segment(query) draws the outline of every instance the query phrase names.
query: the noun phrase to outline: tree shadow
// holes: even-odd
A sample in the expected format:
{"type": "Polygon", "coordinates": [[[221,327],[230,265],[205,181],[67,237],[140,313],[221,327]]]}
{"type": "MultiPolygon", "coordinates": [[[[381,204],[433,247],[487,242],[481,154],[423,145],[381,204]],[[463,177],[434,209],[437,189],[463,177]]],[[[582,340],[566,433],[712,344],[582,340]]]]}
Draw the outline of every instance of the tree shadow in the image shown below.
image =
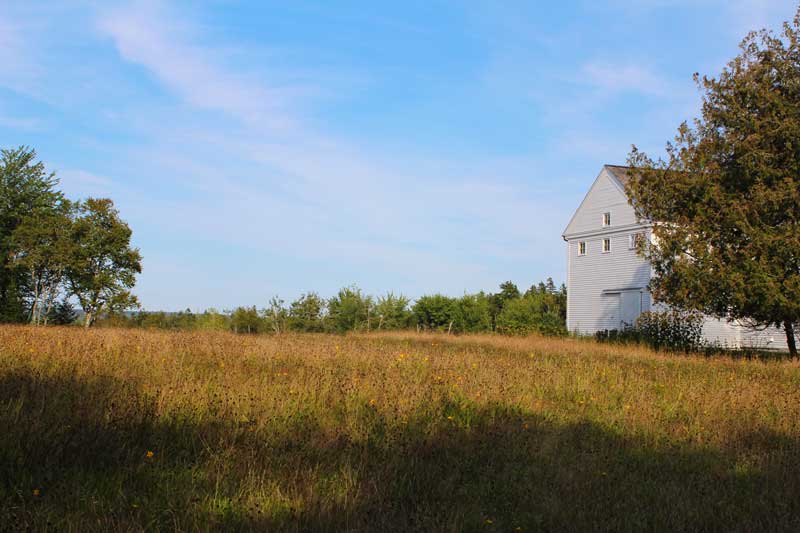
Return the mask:
{"type": "Polygon", "coordinates": [[[298,410],[291,418],[276,418],[258,424],[221,415],[203,422],[191,413],[167,421],[158,417],[155,400],[134,383],[103,377],[88,380],[69,375],[57,377],[14,371],[0,375],[0,485],[0,523],[13,530],[73,529],[100,530],[176,529],[181,530],[384,531],[643,530],[800,530],[800,443],[795,439],[757,428],[718,449],[679,446],[644,436],[631,437],[594,423],[562,423],[500,405],[477,405],[441,397],[401,420],[367,404],[350,414],[359,423],[335,430],[311,411],[298,410]],[[259,489],[270,503],[258,503],[259,489]]]}

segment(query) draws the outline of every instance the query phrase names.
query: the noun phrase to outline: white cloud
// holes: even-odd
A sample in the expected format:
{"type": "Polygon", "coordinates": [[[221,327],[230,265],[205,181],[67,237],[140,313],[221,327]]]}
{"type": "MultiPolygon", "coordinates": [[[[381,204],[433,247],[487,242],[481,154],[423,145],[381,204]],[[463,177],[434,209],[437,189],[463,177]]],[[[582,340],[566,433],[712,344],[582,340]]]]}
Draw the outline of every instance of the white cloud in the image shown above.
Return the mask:
{"type": "Polygon", "coordinates": [[[57,164],[53,164],[47,163],[45,167],[59,169],[55,175],[59,180],[61,188],[68,196],[81,198],[90,196],[94,197],[107,196],[117,188],[111,179],[78,169],[64,168],[57,164]]]}
{"type": "Polygon", "coordinates": [[[160,2],[148,1],[104,12],[97,18],[100,31],[112,38],[116,47],[123,58],[146,68],[160,81],[191,105],[203,109],[223,112],[243,122],[254,126],[284,129],[294,125],[293,117],[284,109],[294,95],[293,87],[264,86],[249,81],[243,76],[227,71],[220,65],[224,60],[213,49],[190,43],[196,32],[187,23],[175,23],[180,18],[160,2]]]}
{"type": "Polygon", "coordinates": [[[622,64],[604,61],[594,61],[583,65],[581,71],[585,82],[599,88],[613,93],[636,92],[651,96],[661,97],[669,93],[669,82],[645,66],[633,64],[622,64]]]}
{"type": "Polygon", "coordinates": [[[764,28],[781,31],[780,25],[783,21],[792,19],[797,8],[797,4],[783,0],[735,0],[728,3],[731,22],[730,27],[735,36],[742,39],[748,32],[764,28]]]}
{"type": "Polygon", "coordinates": [[[24,27],[18,22],[12,22],[12,17],[0,9],[0,66],[0,87],[4,87],[14,91],[26,93],[31,91],[31,84],[39,76],[40,71],[31,57],[32,51],[25,38],[26,32],[24,27]]]}
{"type": "Polygon", "coordinates": [[[147,127],[150,147],[134,157],[154,171],[169,175],[184,184],[187,198],[154,199],[145,206],[130,206],[126,212],[135,217],[162,221],[166,231],[184,236],[190,234],[224,243],[298,257],[320,264],[338,264],[357,273],[381,271],[387,286],[413,272],[417,285],[424,280],[441,288],[476,289],[499,282],[486,264],[509,256],[520,262],[520,248],[529,262],[548,245],[534,247],[534,241],[560,246],[561,214],[546,197],[533,195],[528,186],[508,181],[502,170],[486,159],[480,171],[469,161],[453,163],[426,160],[407,153],[400,156],[375,153],[323,131],[304,116],[313,108],[307,97],[307,83],[300,87],[274,82],[293,78],[291,73],[272,71],[273,76],[249,76],[233,69],[216,50],[203,46],[204,35],[184,17],[180,19],[163,4],[151,2],[99,14],[98,27],[127,61],[141,66],[192,110],[221,113],[228,121],[199,119],[190,126],[168,120],[153,119],[147,127]],[[530,212],[543,217],[537,225],[529,222],[530,212]]]}

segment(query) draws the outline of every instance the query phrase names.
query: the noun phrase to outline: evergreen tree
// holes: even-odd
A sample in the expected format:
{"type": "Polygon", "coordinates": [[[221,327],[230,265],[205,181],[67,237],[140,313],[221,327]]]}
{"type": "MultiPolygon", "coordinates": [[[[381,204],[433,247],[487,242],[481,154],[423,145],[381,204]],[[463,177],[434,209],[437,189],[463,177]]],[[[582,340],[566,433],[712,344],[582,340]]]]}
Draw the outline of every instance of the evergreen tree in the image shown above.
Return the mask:
{"type": "Polygon", "coordinates": [[[640,218],[652,222],[655,241],[642,250],[652,263],[655,275],[651,286],[655,298],[677,307],[697,310],[721,318],[747,320],[755,327],[778,325],[784,329],[792,356],[796,356],[795,329],[800,319],[800,9],[792,23],[785,23],[781,36],[764,30],[749,34],[741,44],[741,54],[732,60],[717,78],[694,76],[703,93],[702,115],[691,124],[681,124],[674,143],[667,146],[667,158],[656,161],[634,148],[628,160],[635,169],[628,187],[631,202],[640,218]]]}

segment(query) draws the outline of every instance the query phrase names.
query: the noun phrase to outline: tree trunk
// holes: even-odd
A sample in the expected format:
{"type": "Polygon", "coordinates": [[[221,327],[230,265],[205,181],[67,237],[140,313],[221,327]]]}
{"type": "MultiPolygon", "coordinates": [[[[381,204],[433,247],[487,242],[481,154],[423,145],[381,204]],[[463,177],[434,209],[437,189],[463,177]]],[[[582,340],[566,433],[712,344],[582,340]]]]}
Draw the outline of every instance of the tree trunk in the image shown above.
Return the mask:
{"type": "Polygon", "coordinates": [[[791,357],[794,358],[798,357],[797,345],[796,343],[794,326],[792,320],[785,320],[784,323],[784,328],[786,333],[787,339],[787,343],[791,357]]]}
{"type": "Polygon", "coordinates": [[[84,325],[85,329],[87,329],[92,325],[93,321],[93,315],[90,311],[85,313],[84,321],[84,325]]]}

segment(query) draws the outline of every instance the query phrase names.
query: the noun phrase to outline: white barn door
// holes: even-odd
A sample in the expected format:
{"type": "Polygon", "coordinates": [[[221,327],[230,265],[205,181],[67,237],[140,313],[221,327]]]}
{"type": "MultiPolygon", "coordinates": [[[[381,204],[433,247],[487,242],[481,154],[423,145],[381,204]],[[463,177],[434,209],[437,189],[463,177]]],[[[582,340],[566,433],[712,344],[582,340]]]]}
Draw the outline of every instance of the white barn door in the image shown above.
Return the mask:
{"type": "Polygon", "coordinates": [[[633,326],[636,320],[642,312],[642,305],[643,293],[640,291],[626,291],[621,293],[620,302],[620,329],[622,329],[633,326]]]}

